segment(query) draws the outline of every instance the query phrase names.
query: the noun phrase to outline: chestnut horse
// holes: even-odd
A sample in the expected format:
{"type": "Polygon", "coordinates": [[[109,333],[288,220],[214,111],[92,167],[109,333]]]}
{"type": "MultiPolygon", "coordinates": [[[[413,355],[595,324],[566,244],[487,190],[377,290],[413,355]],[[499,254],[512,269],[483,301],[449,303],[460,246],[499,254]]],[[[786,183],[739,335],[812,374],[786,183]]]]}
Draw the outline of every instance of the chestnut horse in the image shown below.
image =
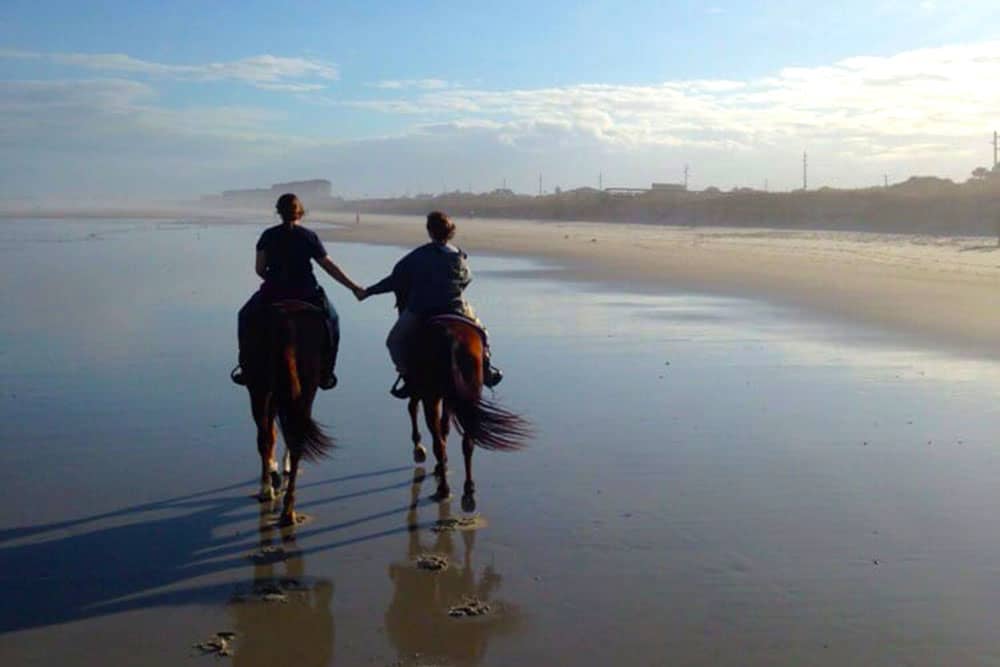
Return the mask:
{"type": "Polygon", "coordinates": [[[447,474],[446,440],[453,422],[462,436],[462,447],[465,465],[465,479],[462,501],[462,508],[469,513],[475,509],[475,485],[472,478],[471,463],[474,446],[495,450],[515,450],[521,448],[530,431],[527,421],[483,397],[483,367],[484,339],[482,331],[471,321],[455,314],[433,317],[422,325],[414,337],[407,383],[411,391],[408,408],[412,429],[413,455],[416,463],[426,461],[426,451],[421,442],[417,421],[418,404],[422,403],[426,422],[433,441],[433,450],[437,463],[434,472],[438,480],[436,499],[442,500],[450,496],[447,474]]]}
{"type": "Polygon", "coordinates": [[[275,420],[276,416],[286,447],[285,467],[287,482],[281,519],[282,526],[295,524],[295,490],[300,458],[316,460],[334,446],[333,441],[312,418],[312,406],[322,371],[322,357],[328,343],[328,335],[324,312],[311,304],[300,301],[280,301],[263,308],[261,315],[255,323],[256,335],[246,354],[245,370],[253,417],[257,427],[257,445],[261,460],[260,500],[264,502],[274,500],[282,485],[282,477],[275,462],[275,420]]]}

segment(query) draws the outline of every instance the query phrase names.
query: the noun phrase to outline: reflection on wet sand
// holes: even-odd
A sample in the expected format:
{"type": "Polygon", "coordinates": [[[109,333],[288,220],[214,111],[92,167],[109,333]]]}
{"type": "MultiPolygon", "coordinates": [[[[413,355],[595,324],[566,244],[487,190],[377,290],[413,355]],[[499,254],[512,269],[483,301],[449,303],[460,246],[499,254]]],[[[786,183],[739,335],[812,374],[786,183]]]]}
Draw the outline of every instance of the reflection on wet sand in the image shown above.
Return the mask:
{"type": "MultiPolygon", "coordinates": [[[[501,584],[501,576],[488,564],[478,575],[473,562],[476,530],[431,532],[419,528],[417,507],[425,471],[418,467],[411,490],[411,502],[406,518],[409,531],[406,559],[388,565],[388,575],[393,585],[393,596],[385,615],[387,636],[397,651],[399,665],[444,664],[475,665],[483,660],[492,636],[511,634],[519,626],[520,617],[518,608],[492,597],[501,584]],[[445,558],[448,564],[444,569],[428,570],[417,566],[418,557],[432,554],[445,558]],[[473,617],[462,617],[461,609],[471,607],[487,612],[473,617]],[[454,543],[457,538],[463,543],[459,562],[454,543]],[[433,536],[433,544],[425,545],[421,538],[427,535],[433,536]]],[[[438,524],[447,523],[451,516],[451,501],[437,503],[438,524]]]]}
{"type": "Polygon", "coordinates": [[[335,629],[331,607],[334,588],[332,581],[324,578],[310,580],[305,573],[305,557],[295,548],[294,527],[279,530],[275,525],[276,503],[261,504],[259,524],[259,550],[251,556],[254,563],[252,588],[234,597],[229,609],[233,617],[236,636],[236,649],[232,663],[239,667],[268,666],[290,664],[298,667],[323,666],[332,664],[335,629]]]}

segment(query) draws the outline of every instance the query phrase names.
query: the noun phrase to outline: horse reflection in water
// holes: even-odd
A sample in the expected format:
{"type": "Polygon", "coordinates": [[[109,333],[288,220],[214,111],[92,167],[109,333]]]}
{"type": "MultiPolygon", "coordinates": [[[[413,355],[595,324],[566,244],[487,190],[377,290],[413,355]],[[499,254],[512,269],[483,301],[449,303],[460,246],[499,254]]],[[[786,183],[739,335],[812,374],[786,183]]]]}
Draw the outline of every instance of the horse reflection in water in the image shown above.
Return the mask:
{"type": "Polygon", "coordinates": [[[437,462],[434,471],[439,483],[434,497],[442,501],[451,495],[447,477],[447,460],[446,441],[453,421],[461,433],[465,468],[462,508],[469,513],[475,510],[475,486],[472,476],[472,456],[475,445],[486,449],[507,451],[519,449],[530,434],[529,426],[522,418],[483,397],[483,357],[485,352],[484,333],[471,320],[455,315],[444,315],[429,319],[418,331],[414,338],[407,383],[411,391],[408,409],[410,417],[414,461],[419,464],[426,460],[426,449],[422,446],[418,422],[418,407],[422,402],[426,424],[432,437],[433,451],[437,462]]]}
{"type": "MultiPolygon", "coordinates": [[[[385,625],[388,637],[398,652],[400,665],[408,665],[419,654],[419,664],[449,664],[472,665],[480,663],[485,656],[491,637],[512,633],[518,627],[520,616],[516,607],[492,598],[501,583],[501,577],[489,564],[478,574],[472,560],[476,538],[476,531],[435,532],[433,544],[426,547],[422,543],[417,514],[418,499],[424,475],[423,469],[418,467],[411,490],[411,503],[407,518],[409,533],[406,560],[388,565],[388,575],[393,585],[393,596],[385,615],[385,625]],[[451,617],[448,611],[455,606],[465,604],[472,597],[490,607],[485,615],[471,618],[451,617]],[[418,569],[416,562],[418,555],[432,553],[445,556],[449,562],[447,569],[436,571],[418,569]],[[460,559],[455,554],[455,540],[461,540],[462,548],[460,559]]],[[[451,514],[449,501],[437,504],[439,520],[448,520],[451,514]]]]}
{"type": "Polygon", "coordinates": [[[236,637],[236,651],[232,657],[235,667],[273,667],[277,665],[294,665],[298,667],[326,666],[332,664],[335,629],[332,611],[333,583],[326,579],[306,580],[304,558],[300,553],[282,551],[294,542],[291,533],[295,528],[283,528],[280,540],[274,523],[273,502],[261,505],[259,529],[260,535],[259,550],[254,559],[253,590],[241,600],[234,600],[229,607],[233,615],[236,637]],[[282,602],[264,600],[264,595],[283,596],[282,602]]]}
{"type": "Polygon", "coordinates": [[[293,525],[296,519],[294,509],[296,483],[300,458],[314,460],[325,455],[334,444],[332,440],[312,418],[312,406],[322,373],[322,357],[329,338],[324,312],[311,304],[298,301],[282,301],[267,308],[256,328],[257,334],[248,349],[245,370],[253,417],[257,427],[257,445],[261,460],[260,501],[267,502],[274,499],[280,491],[284,480],[286,484],[281,520],[282,525],[293,525]],[[275,422],[276,416],[286,446],[285,471],[287,479],[283,480],[275,461],[275,422]]]}

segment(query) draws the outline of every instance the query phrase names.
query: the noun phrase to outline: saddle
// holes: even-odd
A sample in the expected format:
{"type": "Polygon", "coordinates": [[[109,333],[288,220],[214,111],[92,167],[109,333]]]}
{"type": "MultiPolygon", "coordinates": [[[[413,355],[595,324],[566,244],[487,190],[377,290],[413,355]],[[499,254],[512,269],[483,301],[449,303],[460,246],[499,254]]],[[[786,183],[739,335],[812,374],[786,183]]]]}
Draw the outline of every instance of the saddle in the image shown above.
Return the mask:
{"type": "Polygon", "coordinates": [[[431,316],[424,320],[424,324],[437,325],[446,325],[452,323],[460,323],[468,326],[474,329],[479,335],[482,341],[484,348],[488,348],[488,338],[486,330],[476,321],[464,315],[455,313],[445,313],[431,316]]]}
{"type": "Polygon", "coordinates": [[[307,301],[292,299],[288,299],[271,302],[266,307],[273,309],[282,314],[293,314],[301,312],[313,312],[322,314],[323,310],[319,307],[307,301]]]}

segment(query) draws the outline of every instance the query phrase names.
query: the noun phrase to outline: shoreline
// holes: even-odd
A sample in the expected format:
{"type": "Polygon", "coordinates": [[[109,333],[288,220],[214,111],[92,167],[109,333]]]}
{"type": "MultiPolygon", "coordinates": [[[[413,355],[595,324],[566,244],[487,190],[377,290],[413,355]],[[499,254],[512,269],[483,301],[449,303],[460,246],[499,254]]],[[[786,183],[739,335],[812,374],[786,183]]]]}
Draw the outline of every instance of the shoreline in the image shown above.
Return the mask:
{"type": "MultiPolygon", "coordinates": [[[[1000,359],[1000,250],[994,237],[951,237],[835,231],[651,226],[642,224],[505,220],[455,217],[458,228],[457,244],[469,252],[539,258],[558,263],[564,278],[604,283],[639,291],[679,290],[763,300],[810,313],[883,329],[920,342],[945,346],[961,353],[1000,359]]],[[[324,240],[414,247],[426,241],[422,216],[363,215],[359,226],[352,215],[326,215],[311,216],[315,222],[336,222],[344,227],[319,231],[324,240]]]]}

